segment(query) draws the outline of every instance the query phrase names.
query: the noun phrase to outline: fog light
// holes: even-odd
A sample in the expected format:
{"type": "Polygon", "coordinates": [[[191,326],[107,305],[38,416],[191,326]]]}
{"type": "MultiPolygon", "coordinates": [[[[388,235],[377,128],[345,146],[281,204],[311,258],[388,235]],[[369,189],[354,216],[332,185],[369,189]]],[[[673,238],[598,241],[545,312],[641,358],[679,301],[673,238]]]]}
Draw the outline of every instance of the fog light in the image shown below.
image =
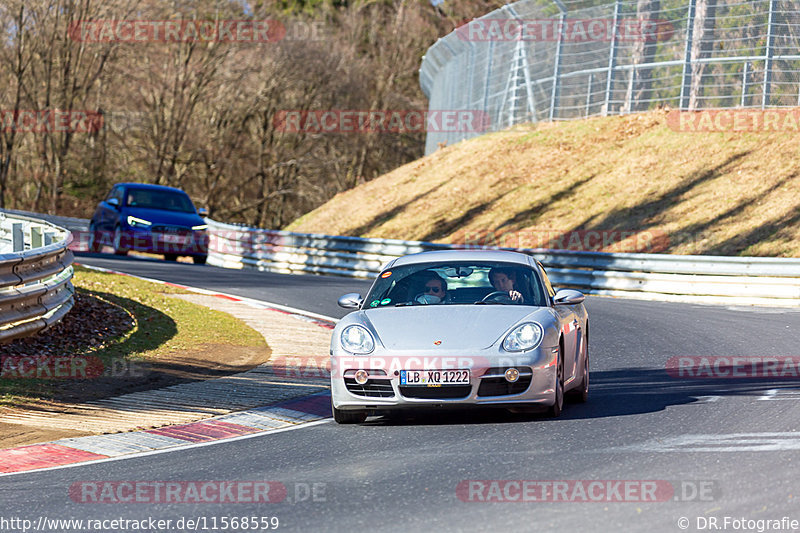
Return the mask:
{"type": "Polygon", "coordinates": [[[356,383],[360,385],[364,385],[368,380],[369,375],[367,371],[362,369],[361,370],[357,370],[355,374],[355,379],[356,383]]]}
{"type": "Polygon", "coordinates": [[[519,377],[519,371],[515,368],[510,368],[505,371],[505,378],[508,382],[513,383],[517,381],[519,377]]]}

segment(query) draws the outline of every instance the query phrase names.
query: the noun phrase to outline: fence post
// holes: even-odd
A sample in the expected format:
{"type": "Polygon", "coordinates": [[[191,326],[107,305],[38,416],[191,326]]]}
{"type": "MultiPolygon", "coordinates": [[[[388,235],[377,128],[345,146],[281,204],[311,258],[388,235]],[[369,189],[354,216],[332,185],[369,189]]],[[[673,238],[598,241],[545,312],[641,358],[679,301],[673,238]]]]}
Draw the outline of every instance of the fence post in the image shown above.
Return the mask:
{"type": "Polygon", "coordinates": [[[557,40],[556,51],[554,60],[553,83],[552,87],[549,120],[552,121],[555,116],[555,109],[558,104],[559,92],[559,77],[560,71],[561,55],[563,44],[563,37],[565,29],[566,15],[566,9],[563,3],[559,0],[554,0],[561,13],[559,17],[559,32],[557,40]]]}
{"type": "Polygon", "coordinates": [[[603,116],[608,116],[610,109],[611,92],[613,88],[614,74],[616,66],[617,44],[618,29],[621,0],[616,0],[614,8],[612,36],[611,41],[609,55],[609,59],[606,84],[605,99],[603,107],[603,116]]]}
{"type": "Polygon", "coordinates": [[[15,252],[20,252],[24,251],[24,242],[23,223],[12,223],[12,250],[15,252]]]}
{"type": "Polygon", "coordinates": [[[770,105],[770,97],[772,73],[771,73],[773,53],[774,43],[774,33],[773,28],[774,22],[775,0],[770,0],[769,5],[767,36],[765,54],[765,69],[762,96],[762,101],[761,108],[763,109],[770,105]]]}
{"type": "Polygon", "coordinates": [[[489,41],[489,46],[487,64],[485,79],[483,101],[483,111],[488,114],[489,83],[491,79],[490,75],[492,67],[494,46],[495,46],[495,42],[493,39],[489,41]]]}
{"type": "Polygon", "coordinates": [[[749,62],[745,60],[744,65],[743,73],[742,90],[740,107],[745,107],[747,91],[747,84],[748,74],[749,62]]]}
{"type": "Polygon", "coordinates": [[[626,98],[622,109],[622,113],[628,114],[632,112],[633,88],[633,84],[636,74],[636,70],[637,66],[633,64],[633,68],[629,70],[629,74],[628,85],[626,93],[626,98]]]}
{"type": "Polygon", "coordinates": [[[587,87],[587,91],[585,109],[585,116],[588,117],[589,115],[591,103],[591,92],[593,84],[593,73],[590,73],[587,87]]]}
{"type": "Polygon", "coordinates": [[[695,11],[695,0],[690,0],[687,17],[686,36],[685,50],[680,98],[680,110],[686,110],[688,106],[688,89],[691,82],[691,51],[693,36],[693,27],[695,11]]]}

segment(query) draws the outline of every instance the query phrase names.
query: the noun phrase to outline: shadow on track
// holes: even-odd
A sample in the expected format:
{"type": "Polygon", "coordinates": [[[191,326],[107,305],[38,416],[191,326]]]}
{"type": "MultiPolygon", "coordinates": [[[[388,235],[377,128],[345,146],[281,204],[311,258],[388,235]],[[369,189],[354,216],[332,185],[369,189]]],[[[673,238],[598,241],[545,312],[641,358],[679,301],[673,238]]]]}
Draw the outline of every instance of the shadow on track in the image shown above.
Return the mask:
{"type": "Polygon", "coordinates": [[[616,417],[634,415],[662,411],[668,407],[696,403],[701,397],[716,396],[759,396],[767,390],[781,388],[800,388],[800,379],[760,378],[701,378],[687,378],[671,377],[665,369],[635,368],[631,369],[592,372],[589,399],[585,404],[566,403],[560,418],[549,418],[545,413],[515,414],[499,407],[412,411],[370,419],[363,425],[448,425],[514,423],[531,421],[548,422],[616,417]]]}

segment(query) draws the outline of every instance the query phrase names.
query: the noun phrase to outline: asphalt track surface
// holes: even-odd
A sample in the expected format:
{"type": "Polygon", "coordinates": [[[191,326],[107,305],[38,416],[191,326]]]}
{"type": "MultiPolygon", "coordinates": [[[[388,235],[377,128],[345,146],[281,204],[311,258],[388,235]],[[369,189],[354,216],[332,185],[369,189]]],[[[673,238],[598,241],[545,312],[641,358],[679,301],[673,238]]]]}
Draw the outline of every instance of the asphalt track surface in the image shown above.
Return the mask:
{"type": "MultiPolygon", "coordinates": [[[[209,529],[213,517],[279,517],[282,531],[709,531],[712,518],[720,530],[754,531],[760,524],[734,521],[800,519],[800,381],[769,378],[676,379],[664,371],[668,358],[678,356],[799,356],[800,313],[796,311],[641,302],[591,297],[587,299],[591,328],[591,390],[588,404],[569,404],[559,419],[492,411],[429,414],[400,420],[372,419],[363,425],[341,426],[329,421],[294,430],[148,456],[0,478],[0,518],[147,519],[205,518],[209,529]],[[266,480],[283,482],[288,496],[279,503],[90,504],[73,502],[68,493],[71,484],[83,481],[201,481],[206,480],[266,480]],[[492,502],[470,501],[490,494],[491,480],[570,481],[570,489],[557,501],[492,502]],[[658,501],[615,501],[615,480],[656,482],[658,501]],[[589,490],[589,481],[601,480],[606,488],[583,499],[574,482],[589,490]],[[456,491],[470,480],[485,480],[473,493],[456,491]],[[666,497],[661,489],[667,481],[672,490],[666,497]],[[305,490],[317,483],[316,498],[305,490]]],[[[334,316],[343,315],[334,302],[341,293],[366,290],[367,282],[311,276],[291,276],[84,254],[78,262],[279,303],[334,316]]],[[[507,487],[509,497],[521,497],[514,484],[500,483],[494,487],[507,487]]]]}

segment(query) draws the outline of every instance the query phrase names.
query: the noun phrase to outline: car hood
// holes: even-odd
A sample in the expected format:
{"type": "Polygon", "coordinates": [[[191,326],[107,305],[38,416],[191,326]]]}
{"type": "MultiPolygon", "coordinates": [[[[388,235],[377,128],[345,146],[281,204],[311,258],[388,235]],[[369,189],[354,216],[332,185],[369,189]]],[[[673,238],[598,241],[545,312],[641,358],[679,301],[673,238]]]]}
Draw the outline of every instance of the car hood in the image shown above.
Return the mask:
{"type": "Polygon", "coordinates": [[[125,214],[130,215],[147,220],[155,224],[167,224],[191,227],[205,223],[202,217],[195,213],[189,213],[137,207],[125,207],[125,214]]]}
{"type": "Polygon", "coordinates": [[[362,311],[363,315],[372,325],[380,340],[386,349],[395,351],[440,349],[444,351],[474,350],[489,348],[503,336],[512,326],[526,319],[547,322],[552,321],[548,308],[539,308],[515,305],[432,305],[422,306],[374,309],[362,311]],[[435,345],[438,340],[441,344],[435,345]]]}

